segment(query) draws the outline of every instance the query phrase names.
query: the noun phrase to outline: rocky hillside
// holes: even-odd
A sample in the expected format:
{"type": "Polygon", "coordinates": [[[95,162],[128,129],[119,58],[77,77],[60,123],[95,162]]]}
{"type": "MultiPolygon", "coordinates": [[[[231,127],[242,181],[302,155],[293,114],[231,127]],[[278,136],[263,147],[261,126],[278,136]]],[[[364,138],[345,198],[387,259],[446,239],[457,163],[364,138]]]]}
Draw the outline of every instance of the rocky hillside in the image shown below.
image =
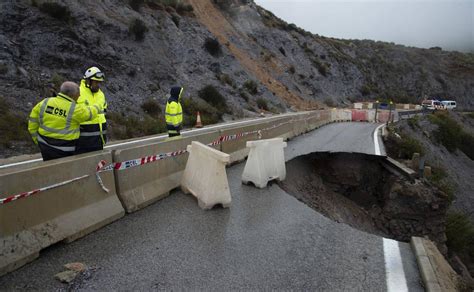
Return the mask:
{"type": "Polygon", "coordinates": [[[414,118],[398,123],[391,131],[397,135],[391,134],[385,144],[390,156],[403,160],[410,158],[414,152],[421,153],[423,161],[432,168],[432,175],[427,178],[427,182],[435,186],[447,195],[451,202],[446,225],[447,244],[449,248],[449,259],[454,268],[461,274],[465,275],[467,281],[474,285],[474,242],[474,119],[474,113],[467,113],[445,112],[440,111],[430,115],[414,118]],[[460,263],[459,258],[464,262],[466,268],[460,263]]]}
{"type": "Polygon", "coordinates": [[[438,48],[418,49],[382,42],[334,39],[311,34],[294,25],[286,23],[250,0],[117,0],[87,1],[56,0],[20,0],[0,2],[0,109],[4,118],[0,122],[0,133],[3,150],[16,145],[17,133],[24,130],[25,116],[36,102],[50,95],[64,79],[78,81],[87,67],[97,65],[105,71],[107,79],[104,90],[108,99],[113,136],[117,139],[157,133],[163,130],[162,106],[170,86],[177,84],[185,86],[187,125],[192,124],[192,116],[195,110],[200,110],[206,123],[255,115],[259,107],[274,112],[315,108],[323,106],[346,105],[355,100],[381,98],[391,98],[399,102],[418,101],[422,95],[455,98],[462,108],[474,109],[474,55],[443,51],[438,48]]]}

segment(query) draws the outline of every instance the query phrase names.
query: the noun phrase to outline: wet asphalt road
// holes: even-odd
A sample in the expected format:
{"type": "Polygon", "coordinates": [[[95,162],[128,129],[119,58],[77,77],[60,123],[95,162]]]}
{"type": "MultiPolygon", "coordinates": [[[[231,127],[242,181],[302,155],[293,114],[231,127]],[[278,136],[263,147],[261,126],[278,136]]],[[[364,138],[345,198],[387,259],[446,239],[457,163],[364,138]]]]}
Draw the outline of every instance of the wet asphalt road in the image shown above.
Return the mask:
{"type": "MultiPolygon", "coordinates": [[[[355,153],[359,153],[371,155],[376,155],[375,151],[374,138],[373,132],[382,124],[354,122],[345,122],[343,123],[333,123],[299,137],[304,139],[295,139],[294,143],[289,143],[285,153],[286,161],[294,157],[315,152],[329,152],[334,153],[338,152],[355,153]]],[[[381,156],[386,156],[385,148],[381,139],[380,130],[377,136],[381,156]]]]}
{"type": "MultiPolygon", "coordinates": [[[[241,184],[240,179],[245,163],[240,163],[228,169],[228,176],[233,200],[230,209],[219,208],[208,211],[200,210],[194,197],[175,191],[169,197],[124,218],[69,245],[57,245],[45,250],[38,260],[0,279],[0,290],[23,289],[55,290],[68,288],[54,279],[54,275],[62,270],[65,263],[79,261],[95,268],[87,279],[82,278],[74,284],[74,290],[192,290],[247,290],[280,289],[330,291],[386,291],[390,287],[388,275],[392,273],[384,248],[386,241],[379,237],[355,230],[348,226],[331,221],[284,192],[275,184],[263,190],[241,184]]],[[[399,247],[407,286],[410,291],[423,291],[415,260],[408,244],[389,241],[399,247]]],[[[316,131],[294,139],[288,143],[287,156],[295,156],[297,151],[303,151],[323,133],[326,126],[316,131]]]]}

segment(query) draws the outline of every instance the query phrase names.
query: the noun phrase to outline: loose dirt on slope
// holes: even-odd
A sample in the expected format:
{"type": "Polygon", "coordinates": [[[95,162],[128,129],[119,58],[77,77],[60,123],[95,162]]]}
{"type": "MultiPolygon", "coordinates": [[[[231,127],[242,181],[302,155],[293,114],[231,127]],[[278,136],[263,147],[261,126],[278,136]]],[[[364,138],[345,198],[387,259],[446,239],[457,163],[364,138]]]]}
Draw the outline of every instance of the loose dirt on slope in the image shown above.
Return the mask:
{"type": "MultiPolygon", "coordinates": [[[[280,97],[297,110],[302,110],[317,109],[318,105],[316,102],[303,100],[301,97],[292,92],[280,82],[274,78],[266,69],[269,66],[260,60],[253,59],[243,50],[234,45],[229,39],[229,37],[238,35],[234,28],[226,19],[219,9],[209,0],[189,0],[193,7],[197,19],[208,28],[211,33],[218,39],[220,43],[225,45],[241,64],[245,68],[259,79],[259,81],[275,94],[280,97]]],[[[249,43],[252,40],[248,39],[249,43]]]]}
{"type": "Polygon", "coordinates": [[[412,236],[427,236],[436,243],[441,252],[446,253],[445,218],[449,200],[446,195],[421,182],[410,182],[405,178],[386,169],[381,158],[359,154],[340,153],[336,154],[314,153],[293,159],[286,164],[287,176],[285,180],[279,183],[282,188],[296,198],[327,217],[337,222],[346,224],[366,232],[403,241],[408,242],[412,236]]]}

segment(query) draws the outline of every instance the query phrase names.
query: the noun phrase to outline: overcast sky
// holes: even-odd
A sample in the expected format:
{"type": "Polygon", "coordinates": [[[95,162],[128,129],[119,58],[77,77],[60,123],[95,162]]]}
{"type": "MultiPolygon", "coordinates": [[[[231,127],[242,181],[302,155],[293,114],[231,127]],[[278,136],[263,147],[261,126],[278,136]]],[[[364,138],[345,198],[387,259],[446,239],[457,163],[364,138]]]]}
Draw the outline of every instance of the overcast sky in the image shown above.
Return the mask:
{"type": "Polygon", "coordinates": [[[255,0],[255,2],[289,23],[293,23],[313,33],[330,37],[349,39],[368,39],[386,41],[411,46],[427,48],[435,46],[441,47],[446,50],[453,50],[474,52],[474,0],[255,0]]]}

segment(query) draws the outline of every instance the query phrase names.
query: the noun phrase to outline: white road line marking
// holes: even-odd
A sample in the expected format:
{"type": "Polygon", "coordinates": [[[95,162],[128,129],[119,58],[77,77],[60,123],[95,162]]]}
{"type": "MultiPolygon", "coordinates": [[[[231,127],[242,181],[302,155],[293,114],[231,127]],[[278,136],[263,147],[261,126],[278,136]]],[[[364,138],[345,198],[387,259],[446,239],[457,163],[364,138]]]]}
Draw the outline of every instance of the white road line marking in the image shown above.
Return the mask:
{"type": "Polygon", "coordinates": [[[375,149],[375,155],[380,156],[381,154],[379,142],[378,137],[378,132],[381,127],[386,126],[383,124],[379,126],[375,129],[375,130],[373,134],[374,143],[375,149]]]}
{"type": "Polygon", "coordinates": [[[383,238],[383,245],[385,268],[386,277],[387,291],[390,292],[394,291],[401,292],[408,291],[408,287],[403,267],[399,245],[397,241],[385,238],[383,238]]]}

